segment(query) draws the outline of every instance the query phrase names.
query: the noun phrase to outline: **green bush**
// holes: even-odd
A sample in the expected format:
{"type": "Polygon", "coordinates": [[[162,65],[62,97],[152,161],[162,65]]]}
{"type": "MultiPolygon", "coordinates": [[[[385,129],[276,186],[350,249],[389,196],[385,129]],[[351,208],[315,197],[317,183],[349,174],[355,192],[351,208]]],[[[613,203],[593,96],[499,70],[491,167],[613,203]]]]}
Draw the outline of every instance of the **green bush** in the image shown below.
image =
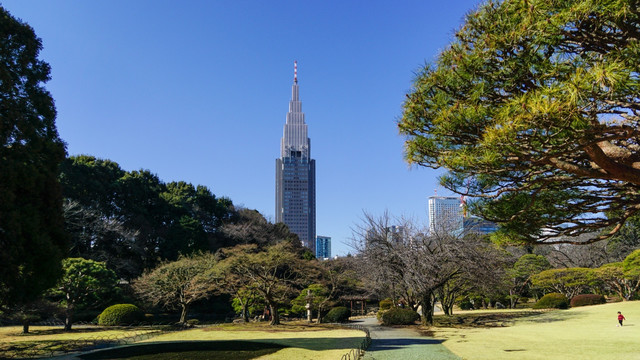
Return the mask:
{"type": "Polygon", "coordinates": [[[351,314],[350,310],[345,307],[333,307],[323,318],[323,322],[330,323],[337,323],[344,322],[348,321],[351,314]]]}
{"type": "Polygon", "coordinates": [[[128,325],[140,322],[144,319],[145,315],[137,306],[130,304],[116,304],[105,309],[98,317],[98,324],[102,326],[128,325]]]}
{"type": "Polygon", "coordinates": [[[569,305],[569,302],[565,295],[558,293],[550,293],[543,296],[533,307],[535,309],[558,308],[556,309],[567,309],[569,305]]]}
{"type": "Polygon", "coordinates": [[[395,308],[387,311],[382,315],[382,324],[386,326],[395,325],[409,325],[413,324],[420,319],[420,315],[416,312],[410,309],[395,308]]]}
{"type": "Polygon", "coordinates": [[[387,299],[384,299],[379,302],[379,306],[380,310],[388,310],[392,308],[393,304],[393,300],[389,298],[385,298],[387,299]]]}
{"type": "Polygon", "coordinates": [[[471,301],[468,297],[460,297],[456,299],[456,305],[462,310],[470,310],[474,309],[474,307],[471,301]]]}
{"type": "Polygon", "coordinates": [[[606,303],[606,299],[603,295],[591,294],[583,294],[575,296],[571,299],[570,303],[571,307],[576,307],[602,304],[606,303]]]}

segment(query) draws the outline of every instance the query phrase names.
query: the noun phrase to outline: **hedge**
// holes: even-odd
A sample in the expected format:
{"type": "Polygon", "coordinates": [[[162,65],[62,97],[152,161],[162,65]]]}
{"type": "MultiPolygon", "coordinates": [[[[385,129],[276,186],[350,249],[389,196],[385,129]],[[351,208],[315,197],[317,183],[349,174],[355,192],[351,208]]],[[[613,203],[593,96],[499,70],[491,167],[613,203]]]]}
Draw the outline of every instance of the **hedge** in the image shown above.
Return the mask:
{"type": "Polygon", "coordinates": [[[570,303],[571,307],[587,306],[592,305],[602,304],[606,303],[606,299],[603,295],[591,294],[582,294],[576,296],[572,298],[570,303]]]}

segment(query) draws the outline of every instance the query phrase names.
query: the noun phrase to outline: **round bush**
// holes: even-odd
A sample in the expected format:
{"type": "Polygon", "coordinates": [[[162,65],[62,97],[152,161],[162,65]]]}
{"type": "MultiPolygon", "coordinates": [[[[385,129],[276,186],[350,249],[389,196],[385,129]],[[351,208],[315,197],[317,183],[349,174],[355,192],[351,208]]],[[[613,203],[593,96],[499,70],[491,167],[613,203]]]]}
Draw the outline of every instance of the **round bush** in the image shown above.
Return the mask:
{"type": "Polygon", "coordinates": [[[130,304],[116,304],[105,309],[98,317],[98,324],[104,326],[129,325],[134,323],[138,323],[144,319],[144,314],[137,306],[130,304]]]}
{"type": "Polygon", "coordinates": [[[335,307],[330,310],[324,317],[323,322],[331,323],[335,323],[346,322],[348,321],[351,314],[350,310],[345,307],[335,307]]]}
{"type": "Polygon", "coordinates": [[[416,312],[410,309],[395,308],[387,311],[382,315],[382,324],[387,326],[394,325],[409,325],[413,324],[420,319],[420,315],[416,312]]]}
{"type": "Polygon", "coordinates": [[[556,309],[567,309],[569,305],[569,302],[565,295],[558,293],[551,293],[543,296],[533,307],[535,309],[558,308],[556,309]]]}
{"type": "Polygon", "coordinates": [[[384,299],[379,302],[379,306],[380,310],[390,310],[393,305],[393,300],[389,298],[385,298],[387,299],[384,299]]]}
{"type": "Polygon", "coordinates": [[[582,294],[576,296],[572,298],[570,303],[571,307],[576,307],[602,304],[606,303],[606,299],[603,295],[591,294],[582,294]]]}

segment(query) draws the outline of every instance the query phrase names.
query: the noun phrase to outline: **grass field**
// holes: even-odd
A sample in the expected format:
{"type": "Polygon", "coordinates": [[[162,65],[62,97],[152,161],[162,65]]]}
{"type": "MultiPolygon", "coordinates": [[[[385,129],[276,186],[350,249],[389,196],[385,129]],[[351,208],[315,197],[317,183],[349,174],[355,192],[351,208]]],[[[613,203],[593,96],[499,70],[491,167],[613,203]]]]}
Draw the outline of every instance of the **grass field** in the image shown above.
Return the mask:
{"type": "Polygon", "coordinates": [[[453,352],[464,359],[474,360],[515,359],[521,360],[546,359],[578,360],[593,359],[640,359],[640,301],[635,301],[574,308],[567,310],[554,310],[537,315],[508,320],[508,324],[493,324],[499,327],[473,328],[432,328],[434,338],[445,340],[444,345],[453,352]],[[623,327],[617,327],[617,311],[621,311],[627,319],[623,327]]]}
{"type": "Polygon", "coordinates": [[[59,351],[72,351],[90,345],[115,339],[127,338],[136,335],[155,333],[159,331],[147,328],[138,328],[134,330],[125,328],[106,329],[94,326],[79,326],[68,332],[63,331],[62,326],[32,326],[29,334],[22,334],[22,326],[6,326],[0,328],[0,358],[26,357],[39,355],[46,356],[59,351]]]}
{"type": "Polygon", "coordinates": [[[275,352],[261,357],[258,359],[304,359],[333,360],[338,359],[351,349],[359,347],[365,335],[362,331],[320,326],[286,325],[272,327],[262,324],[255,324],[243,325],[230,324],[214,327],[194,329],[177,333],[171,333],[152,338],[148,342],[176,341],[181,340],[185,341],[238,340],[252,340],[264,343],[272,343],[285,347],[275,352]]]}
{"type": "MultiPolygon", "coordinates": [[[[211,358],[215,352],[215,358],[240,360],[246,355],[247,360],[255,355],[262,355],[259,359],[338,359],[351,349],[359,347],[365,335],[362,331],[315,325],[286,324],[272,328],[264,323],[251,324],[229,324],[172,332],[168,332],[137,343],[142,344],[153,343],[155,348],[160,348],[164,342],[167,347],[182,351],[196,349],[205,358],[211,358]],[[242,351],[237,348],[241,340],[264,344],[253,348],[249,345],[242,345],[242,351]],[[181,341],[188,342],[185,349],[174,344],[181,341]],[[243,350],[246,354],[241,356],[243,350]]],[[[30,334],[21,334],[22,327],[0,327],[0,358],[28,356],[38,354],[45,356],[59,350],[66,350],[70,351],[97,341],[112,338],[120,338],[152,331],[144,329],[114,329],[108,330],[96,327],[77,328],[71,332],[63,332],[61,327],[32,326],[30,334]]],[[[199,358],[196,353],[176,352],[161,358],[168,359],[199,358]]],[[[133,359],[150,359],[161,360],[159,356],[147,356],[127,350],[133,359]]]]}

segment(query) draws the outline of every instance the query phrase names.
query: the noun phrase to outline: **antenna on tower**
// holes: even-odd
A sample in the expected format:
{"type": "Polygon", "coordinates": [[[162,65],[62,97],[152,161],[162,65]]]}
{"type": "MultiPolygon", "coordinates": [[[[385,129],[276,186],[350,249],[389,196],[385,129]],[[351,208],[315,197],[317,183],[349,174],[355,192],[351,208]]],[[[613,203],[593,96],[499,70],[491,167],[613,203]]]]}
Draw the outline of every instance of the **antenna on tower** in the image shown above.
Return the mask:
{"type": "Polygon", "coordinates": [[[298,84],[297,83],[297,61],[294,61],[294,83],[298,84]]]}

